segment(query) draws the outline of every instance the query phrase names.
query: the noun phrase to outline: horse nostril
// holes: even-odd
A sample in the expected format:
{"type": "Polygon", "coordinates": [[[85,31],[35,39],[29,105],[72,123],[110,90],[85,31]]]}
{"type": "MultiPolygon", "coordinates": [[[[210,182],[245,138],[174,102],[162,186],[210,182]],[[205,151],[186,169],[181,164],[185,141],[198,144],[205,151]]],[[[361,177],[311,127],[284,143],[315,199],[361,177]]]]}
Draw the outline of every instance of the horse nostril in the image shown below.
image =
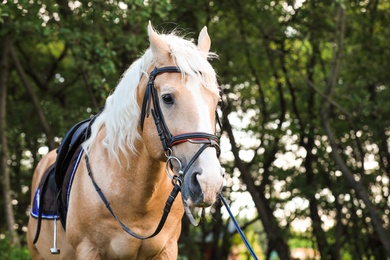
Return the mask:
{"type": "Polygon", "coordinates": [[[191,196],[191,198],[192,196],[194,201],[198,199],[202,194],[202,190],[199,182],[197,176],[201,174],[201,171],[196,171],[191,174],[190,184],[191,186],[190,190],[191,196]]]}
{"type": "Polygon", "coordinates": [[[194,206],[199,207],[207,207],[213,204],[215,200],[217,191],[215,190],[216,188],[215,184],[203,173],[202,169],[194,168],[193,171],[188,172],[185,176],[184,184],[183,195],[186,199],[190,198],[194,206]]]}

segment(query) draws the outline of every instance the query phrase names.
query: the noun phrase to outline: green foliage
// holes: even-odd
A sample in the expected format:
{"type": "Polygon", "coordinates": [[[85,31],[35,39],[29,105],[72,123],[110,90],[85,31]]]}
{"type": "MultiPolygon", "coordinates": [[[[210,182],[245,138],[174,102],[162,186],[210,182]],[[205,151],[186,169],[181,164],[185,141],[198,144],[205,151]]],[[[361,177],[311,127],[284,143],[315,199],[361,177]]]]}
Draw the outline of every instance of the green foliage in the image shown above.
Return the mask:
{"type": "MultiPolygon", "coordinates": [[[[104,104],[105,99],[114,88],[123,72],[148,46],[146,26],[150,19],[161,32],[176,29],[187,37],[196,39],[201,28],[206,24],[212,40],[212,50],[219,54],[219,59],[213,62],[223,89],[226,106],[223,110],[231,126],[239,152],[238,158],[226,151],[221,159],[226,169],[226,193],[238,193],[249,190],[248,186],[254,183],[253,199],[264,207],[256,209],[264,222],[269,217],[274,233],[258,228],[267,239],[279,234],[278,241],[289,241],[291,248],[305,246],[308,240],[313,248],[322,245],[324,258],[334,258],[336,251],[343,257],[358,258],[384,258],[383,247],[370,220],[370,213],[353,187],[347,182],[331,152],[329,139],[321,121],[321,109],[326,103],[330,123],[338,146],[337,151],[364,188],[383,220],[383,227],[389,231],[389,153],[388,142],[390,121],[389,117],[390,51],[388,47],[390,3],[386,1],[286,1],[272,0],[244,2],[235,0],[219,1],[194,0],[172,1],[71,1],[65,5],[57,1],[20,1],[4,1],[0,7],[0,38],[8,35],[31,85],[39,98],[42,108],[58,143],[71,125],[97,112],[104,104]],[[340,64],[329,101],[323,99],[332,67],[335,47],[342,48],[340,64]],[[346,13],[344,44],[339,47],[335,42],[341,28],[337,18],[339,7],[346,13]],[[294,227],[299,220],[310,220],[304,237],[297,237],[294,227]]],[[[9,71],[7,105],[7,136],[9,141],[12,196],[18,203],[15,207],[19,234],[27,223],[25,211],[28,207],[32,170],[40,158],[39,149],[48,143],[35,109],[12,62],[9,71]]],[[[202,258],[207,246],[205,234],[226,234],[227,226],[217,206],[201,228],[191,228],[179,248],[182,257],[202,258]]],[[[226,256],[226,247],[239,243],[239,239],[225,236],[219,243],[220,254],[226,256]]],[[[276,245],[261,237],[261,249],[265,255],[268,247],[276,245]]],[[[5,215],[0,213],[0,223],[5,223],[5,215]]],[[[229,131],[225,124],[224,133],[229,131]]]]}
{"type": "Polygon", "coordinates": [[[30,260],[31,258],[27,247],[17,247],[13,245],[6,239],[0,239],[0,259],[17,260],[30,260]]]}

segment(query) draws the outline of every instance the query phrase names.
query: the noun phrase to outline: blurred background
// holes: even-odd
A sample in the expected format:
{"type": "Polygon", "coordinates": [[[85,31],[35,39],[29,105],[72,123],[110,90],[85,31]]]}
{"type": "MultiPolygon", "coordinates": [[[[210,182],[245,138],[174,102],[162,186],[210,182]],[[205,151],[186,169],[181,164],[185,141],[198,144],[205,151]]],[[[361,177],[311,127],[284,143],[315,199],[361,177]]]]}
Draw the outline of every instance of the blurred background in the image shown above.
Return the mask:
{"type": "MultiPolygon", "coordinates": [[[[38,0],[0,0],[0,180],[1,184],[0,207],[0,259],[29,259],[25,240],[32,173],[39,160],[49,149],[56,148],[69,128],[77,122],[97,113],[127,67],[148,47],[147,24],[150,19],[158,32],[175,31],[195,42],[202,27],[206,25],[212,41],[212,50],[220,56],[212,62],[224,94],[220,114],[222,122],[221,137],[222,154],[221,161],[226,171],[224,193],[251,244],[261,259],[385,259],[390,257],[389,196],[390,160],[390,47],[390,2],[386,0],[251,0],[167,0],[102,1],[38,0]]],[[[218,202],[205,213],[199,227],[193,227],[183,217],[183,229],[179,244],[179,259],[251,259],[249,254],[235,230],[223,206],[218,202]]]]}

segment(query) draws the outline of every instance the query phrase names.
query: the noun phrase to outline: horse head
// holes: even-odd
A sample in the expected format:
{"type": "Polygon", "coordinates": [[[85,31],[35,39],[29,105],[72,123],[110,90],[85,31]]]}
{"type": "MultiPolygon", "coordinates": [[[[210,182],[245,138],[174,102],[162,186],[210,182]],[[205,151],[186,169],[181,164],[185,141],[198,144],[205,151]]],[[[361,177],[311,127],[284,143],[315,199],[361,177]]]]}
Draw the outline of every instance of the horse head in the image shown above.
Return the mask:
{"type": "Polygon", "coordinates": [[[200,33],[197,46],[189,41],[173,35],[163,35],[157,34],[149,23],[148,30],[152,60],[147,72],[148,76],[141,79],[140,86],[146,86],[140,88],[138,100],[142,108],[141,115],[141,137],[151,156],[162,161],[167,161],[167,171],[169,176],[178,175],[182,184],[181,190],[184,204],[188,206],[206,207],[211,205],[215,202],[217,195],[221,190],[223,182],[222,168],[218,159],[219,148],[215,134],[216,130],[216,111],[220,96],[215,71],[206,59],[214,54],[209,52],[211,42],[205,26],[200,33]]]}

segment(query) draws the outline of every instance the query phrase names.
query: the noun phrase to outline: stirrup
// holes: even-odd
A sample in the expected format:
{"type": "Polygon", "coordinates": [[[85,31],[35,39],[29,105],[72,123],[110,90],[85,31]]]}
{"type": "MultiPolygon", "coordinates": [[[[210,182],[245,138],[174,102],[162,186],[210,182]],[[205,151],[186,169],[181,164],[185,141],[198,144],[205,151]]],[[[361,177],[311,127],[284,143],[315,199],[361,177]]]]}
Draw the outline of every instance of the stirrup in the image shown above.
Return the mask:
{"type": "Polygon", "coordinates": [[[50,248],[50,254],[60,254],[60,250],[61,249],[57,248],[57,218],[54,218],[54,232],[53,236],[54,236],[53,248],[50,248]]]}

